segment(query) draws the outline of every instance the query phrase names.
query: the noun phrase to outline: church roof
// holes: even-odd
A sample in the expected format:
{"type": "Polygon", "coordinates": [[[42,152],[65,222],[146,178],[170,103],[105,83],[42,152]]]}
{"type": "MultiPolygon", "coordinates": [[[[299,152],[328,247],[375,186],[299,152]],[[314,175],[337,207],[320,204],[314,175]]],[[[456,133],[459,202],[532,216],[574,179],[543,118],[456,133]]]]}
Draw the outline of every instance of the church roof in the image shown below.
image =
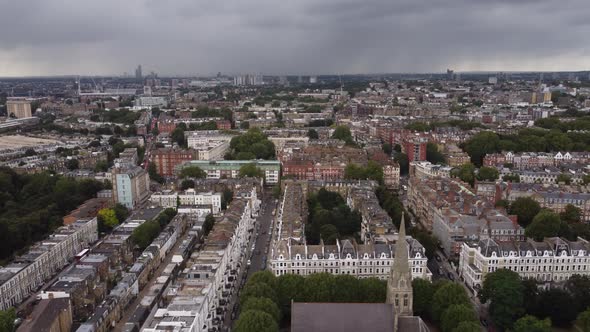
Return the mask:
{"type": "MultiPolygon", "coordinates": [[[[369,331],[390,332],[394,332],[394,312],[392,304],[380,303],[299,303],[295,302],[292,306],[291,332],[360,332],[369,331]]],[[[427,332],[430,331],[420,317],[414,316],[400,316],[398,319],[398,332],[427,332]]]]}

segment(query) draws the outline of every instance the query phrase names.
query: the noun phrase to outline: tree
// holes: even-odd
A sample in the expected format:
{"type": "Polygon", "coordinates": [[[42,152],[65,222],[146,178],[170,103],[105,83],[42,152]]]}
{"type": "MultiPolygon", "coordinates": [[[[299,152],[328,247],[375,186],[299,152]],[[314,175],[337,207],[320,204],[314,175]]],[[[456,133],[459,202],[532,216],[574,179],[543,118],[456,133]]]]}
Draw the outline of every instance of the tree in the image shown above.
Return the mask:
{"type": "Polygon", "coordinates": [[[333,276],[328,273],[315,273],[305,278],[303,290],[304,297],[304,301],[309,302],[332,302],[332,288],[333,276]]]}
{"type": "Polygon", "coordinates": [[[203,226],[203,232],[206,237],[209,234],[213,227],[215,222],[215,219],[213,215],[212,214],[208,214],[205,219],[203,226]]]}
{"type": "Polygon", "coordinates": [[[517,273],[507,269],[500,269],[487,275],[484,281],[482,289],[479,296],[482,303],[490,301],[489,313],[491,318],[495,325],[505,330],[511,328],[515,320],[523,314],[524,297],[523,296],[524,287],[521,281],[520,277],[517,273]]]}
{"type": "Polygon", "coordinates": [[[249,297],[246,301],[241,308],[242,312],[246,312],[250,310],[262,311],[272,316],[276,323],[280,323],[281,317],[281,312],[276,303],[271,300],[272,299],[267,298],[249,297]]]}
{"type": "Polygon", "coordinates": [[[356,303],[360,302],[362,298],[362,294],[360,292],[359,281],[356,277],[349,275],[338,275],[334,277],[332,285],[332,301],[340,303],[356,303]]]}
{"type": "Polygon", "coordinates": [[[157,127],[155,125],[151,132],[153,136],[157,136],[159,135],[159,131],[157,127]]]}
{"type": "Polygon", "coordinates": [[[133,232],[131,236],[132,242],[142,250],[148,247],[155,238],[156,238],[160,231],[160,223],[155,220],[149,220],[136,227],[133,232]]]}
{"type": "Polygon", "coordinates": [[[241,313],[236,323],[234,331],[239,332],[279,332],[279,327],[277,323],[271,315],[265,312],[257,310],[250,310],[241,313]]]}
{"type": "Polygon", "coordinates": [[[207,173],[197,166],[192,166],[184,168],[183,168],[179,174],[180,178],[206,178],[207,174],[207,173]]]}
{"type": "Polygon", "coordinates": [[[338,139],[342,140],[346,142],[352,140],[352,137],[350,129],[346,126],[337,126],[334,131],[331,137],[334,139],[338,139]]]}
{"type": "Polygon", "coordinates": [[[116,214],[114,210],[109,208],[104,208],[100,210],[99,211],[97,216],[98,218],[98,222],[107,227],[108,229],[112,229],[117,226],[120,222],[117,218],[116,214]]]}
{"type": "Polygon", "coordinates": [[[165,180],[164,179],[158,172],[155,163],[150,163],[148,167],[148,171],[149,177],[150,179],[155,181],[161,184],[163,184],[165,180]]]}
{"type": "Polygon", "coordinates": [[[308,138],[311,139],[319,139],[319,135],[317,131],[314,129],[309,129],[307,133],[308,138]]]}
{"type": "Polygon", "coordinates": [[[531,224],[526,227],[525,232],[525,236],[534,238],[537,241],[541,241],[547,237],[553,237],[558,236],[560,232],[561,222],[558,214],[547,210],[541,210],[534,218],[531,224]]]}
{"type": "Polygon", "coordinates": [[[79,161],[76,159],[72,159],[74,158],[66,160],[65,165],[66,168],[71,171],[78,169],[79,169],[79,161]]]}
{"type": "Polygon", "coordinates": [[[407,154],[399,152],[395,154],[394,159],[399,165],[400,167],[400,175],[404,175],[408,174],[409,170],[409,160],[407,154]]]}
{"type": "Polygon", "coordinates": [[[572,308],[573,298],[568,292],[558,288],[553,288],[540,292],[539,296],[537,317],[549,317],[554,325],[564,327],[569,326],[576,318],[578,311],[572,308]]]}
{"type": "Polygon", "coordinates": [[[514,332],[552,332],[551,326],[551,322],[549,318],[541,320],[534,316],[530,315],[526,315],[515,322],[513,327],[511,331],[514,332]]]}
{"type": "Polygon", "coordinates": [[[186,146],[185,132],[181,127],[178,127],[174,129],[171,134],[171,139],[179,145],[177,146],[184,147],[186,146]]]}
{"type": "Polygon", "coordinates": [[[260,283],[264,283],[268,285],[273,289],[276,289],[277,285],[277,279],[275,275],[270,271],[266,270],[264,271],[259,271],[254,273],[249,279],[247,283],[248,284],[260,283]]]}
{"type": "Polygon", "coordinates": [[[567,185],[570,185],[572,180],[571,181],[571,176],[567,174],[561,173],[563,174],[559,174],[556,179],[556,183],[561,184],[559,183],[563,183],[567,185]]]}
{"type": "Polygon", "coordinates": [[[453,176],[457,177],[463,181],[470,184],[472,186],[474,185],[475,177],[475,166],[470,163],[462,165],[459,169],[453,169],[452,174],[453,176]]]}
{"type": "Polygon", "coordinates": [[[113,208],[114,211],[117,219],[120,222],[125,221],[129,215],[129,212],[127,208],[123,205],[119,203],[117,203],[113,208]]]}
{"type": "Polygon", "coordinates": [[[104,172],[108,171],[109,165],[107,161],[105,160],[100,160],[96,162],[94,170],[96,172],[104,172]]]}
{"type": "Polygon", "coordinates": [[[424,279],[418,278],[413,280],[412,279],[413,297],[413,311],[415,315],[423,316],[428,313],[434,292],[434,288],[431,282],[424,279]]]}
{"type": "Polygon", "coordinates": [[[589,308],[579,314],[577,318],[577,325],[581,328],[583,332],[590,332],[590,308],[589,308]]]}
{"type": "Polygon", "coordinates": [[[507,174],[502,177],[502,180],[508,182],[520,183],[520,176],[517,174],[507,174]]]}
{"type": "Polygon", "coordinates": [[[469,321],[465,321],[467,322],[462,322],[458,324],[458,326],[452,331],[455,332],[477,332],[481,331],[481,327],[479,323],[477,322],[469,321]]]}
{"type": "Polygon", "coordinates": [[[255,166],[257,165],[253,163],[249,163],[240,167],[239,172],[239,178],[248,177],[264,178],[264,174],[262,170],[259,168],[255,166]]]}
{"type": "MultiPolygon", "coordinates": [[[[26,149],[24,156],[25,155],[27,157],[37,155],[37,153],[33,148],[30,148],[26,149]]],[[[100,142],[99,145],[100,147],[100,142]]]]}
{"type": "Polygon", "coordinates": [[[445,156],[439,151],[437,144],[431,142],[427,143],[426,156],[427,161],[428,161],[434,164],[443,164],[447,161],[446,160],[445,156]]]}
{"type": "Polygon", "coordinates": [[[564,210],[560,215],[561,220],[569,224],[580,222],[581,218],[581,209],[580,209],[575,206],[571,204],[567,204],[564,209],[564,210]]]}
{"type": "Polygon", "coordinates": [[[383,143],[382,146],[382,151],[390,157],[393,151],[392,145],[388,143],[383,143]]]}
{"type": "Polygon", "coordinates": [[[14,307],[12,307],[6,310],[0,310],[0,331],[5,332],[13,332],[15,329],[14,323],[17,317],[16,316],[16,311],[14,307]]]}
{"type": "Polygon", "coordinates": [[[590,276],[584,276],[577,274],[573,274],[565,283],[564,288],[573,298],[574,305],[577,312],[581,312],[586,309],[590,307],[590,276]]]}
{"type": "Polygon", "coordinates": [[[465,143],[465,151],[469,154],[471,158],[471,162],[477,166],[481,166],[485,155],[488,154],[499,152],[499,147],[498,149],[500,138],[496,133],[489,131],[482,131],[475,135],[465,143]]]}
{"type": "Polygon", "coordinates": [[[508,212],[512,215],[516,215],[518,223],[523,227],[527,227],[532,221],[535,216],[540,212],[541,208],[540,204],[531,197],[520,197],[515,200],[510,206],[508,212]]]}
{"type": "Polygon", "coordinates": [[[480,181],[495,181],[499,176],[499,171],[494,167],[481,167],[478,172],[477,175],[477,179],[480,181]]]}
{"type": "Polygon", "coordinates": [[[361,290],[362,298],[362,302],[367,303],[384,303],[386,299],[386,294],[387,288],[386,281],[378,279],[374,277],[364,278],[359,280],[359,286],[361,290]]]}
{"type": "Polygon", "coordinates": [[[272,300],[273,302],[277,303],[277,299],[276,292],[270,286],[265,283],[250,283],[245,286],[240,294],[240,303],[243,304],[251,297],[257,297],[268,298],[272,300]]]}
{"type": "Polygon", "coordinates": [[[462,322],[477,322],[477,315],[475,311],[470,304],[456,304],[451,306],[443,312],[441,319],[441,330],[444,332],[451,332],[462,322]]]}
{"type": "Polygon", "coordinates": [[[189,179],[186,179],[181,182],[181,190],[186,190],[190,188],[194,188],[195,187],[195,183],[194,181],[189,179]]]}
{"type": "Polygon", "coordinates": [[[277,278],[277,284],[276,291],[278,298],[279,304],[281,308],[285,314],[290,314],[291,302],[294,301],[302,301],[302,296],[304,284],[304,277],[299,275],[293,274],[283,274],[277,278]]]}
{"type": "Polygon", "coordinates": [[[469,303],[469,299],[466,293],[464,288],[460,284],[454,283],[449,282],[442,285],[439,289],[435,291],[431,304],[431,313],[433,318],[437,321],[441,321],[442,315],[447,309],[453,305],[461,304],[465,304],[469,303]]]}

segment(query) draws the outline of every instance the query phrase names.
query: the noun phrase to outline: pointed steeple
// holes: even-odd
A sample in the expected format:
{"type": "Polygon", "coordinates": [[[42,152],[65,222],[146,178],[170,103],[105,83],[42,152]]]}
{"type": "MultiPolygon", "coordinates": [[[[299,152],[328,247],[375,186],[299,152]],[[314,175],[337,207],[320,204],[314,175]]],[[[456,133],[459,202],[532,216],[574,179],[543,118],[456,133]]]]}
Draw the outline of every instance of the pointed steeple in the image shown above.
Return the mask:
{"type": "Polygon", "coordinates": [[[402,214],[398,237],[395,247],[394,260],[393,264],[390,270],[387,287],[387,303],[393,304],[394,306],[395,315],[407,316],[411,316],[413,312],[412,307],[412,278],[409,265],[408,245],[406,239],[404,215],[402,214]]]}
{"type": "Polygon", "coordinates": [[[390,278],[394,276],[394,274],[409,274],[410,270],[409,268],[408,247],[406,239],[405,223],[404,218],[403,212],[400,224],[400,228],[398,234],[398,239],[396,243],[394,262],[393,268],[391,270],[390,274],[390,278]]]}

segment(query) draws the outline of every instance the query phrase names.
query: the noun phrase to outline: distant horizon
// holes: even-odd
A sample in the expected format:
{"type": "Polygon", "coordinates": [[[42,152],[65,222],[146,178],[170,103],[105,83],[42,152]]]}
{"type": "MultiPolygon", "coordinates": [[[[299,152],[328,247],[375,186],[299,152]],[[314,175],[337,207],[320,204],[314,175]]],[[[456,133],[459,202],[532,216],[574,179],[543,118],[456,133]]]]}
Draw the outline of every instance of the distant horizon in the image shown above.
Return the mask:
{"type": "MultiPolygon", "coordinates": [[[[357,73],[333,73],[315,74],[311,73],[297,74],[275,74],[255,72],[220,72],[222,76],[231,77],[242,75],[256,74],[264,76],[277,77],[287,76],[288,77],[304,77],[315,76],[319,77],[332,76],[359,76],[414,75],[444,75],[448,72],[444,71],[404,72],[379,72],[357,73]]],[[[457,74],[513,74],[530,74],[537,73],[541,74],[552,73],[583,73],[590,74],[590,69],[576,70],[477,70],[463,71],[450,69],[457,74]]],[[[113,78],[127,78],[132,79],[136,76],[129,74],[126,76],[123,74],[82,74],[65,74],[43,75],[4,76],[0,76],[0,80],[5,79],[20,79],[49,78],[74,78],[78,77],[113,78]]],[[[164,74],[155,72],[159,78],[215,78],[218,72],[206,74],[173,74],[168,73],[164,74]]],[[[145,79],[151,75],[147,73],[141,77],[145,79]]]]}

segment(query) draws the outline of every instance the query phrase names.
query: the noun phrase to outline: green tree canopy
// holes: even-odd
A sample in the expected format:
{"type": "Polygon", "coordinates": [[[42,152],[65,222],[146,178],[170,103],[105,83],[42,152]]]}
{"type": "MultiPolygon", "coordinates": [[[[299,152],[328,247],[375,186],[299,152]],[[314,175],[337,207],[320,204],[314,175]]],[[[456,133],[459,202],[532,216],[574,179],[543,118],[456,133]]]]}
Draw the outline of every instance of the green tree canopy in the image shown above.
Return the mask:
{"type": "Polygon", "coordinates": [[[443,313],[450,307],[453,305],[464,304],[469,304],[469,299],[464,288],[460,284],[454,283],[446,283],[435,291],[431,304],[431,308],[432,316],[436,321],[441,321],[443,313]]]}
{"type": "Polygon", "coordinates": [[[391,144],[387,143],[383,143],[382,146],[382,151],[388,155],[389,157],[392,154],[393,150],[393,148],[391,144]]]}
{"type": "Polygon", "coordinates": [[[441,330],[444,332],[452,332],[462,322],[476,322],[478,321],[476,312],[470,304],[456,304],[451,306],[443,312],[441,319],[441,330]]]}
{"type": "Polygon", "coordinates": [[[13,332],[15,329],[14,323],[16,318],[16,312],[15,308],[12,307],[6,310],[0,310],[0,331],[5,332],[13,332]]]}
{"type": "Polygon", "coordinates": [[[264,172],[253,163],[249,163],[240,167],[239,172],[239,178],[248,177],[264,178],[264,172]]]}
{"type": "Polygon", "coordinates": [[[440,152],[437,144],[430,142],[428,144],[427,142],[426,157],[427,161],[428,161],[434,164],[442,164],[446,163],[446,159],[444,155],[440,152]]]}
{"type": "Polygon", "coordinates": [[[553,237],[558,236],[561,228],[561,223],[562,223],[558,214],[547,210],[541,210],[534,218],[531,224],[526,227],[525,232],[525,236],[533,238],[537,241],[541,241],[547,237],[553,237]]]}
{"type": "Polygon", "coordinates": [[[361,302],[362,296],[360,292],[359,281],[356,277],[349,275],[335,275],[332,285],[332,302],[351,303],[356,303],[361,302]]]}
{"type": "Polygon", "coordinates": [[[76,159],[69,159],[65,162],[65,166],[68,170],[72,171],[73,170],[79,169],[79,161],[76,159]]]}
{"type": "Polygon", "coordinates": [[[114,209],[106,208],[102,208],[104,209],[99,210],[98,215],[97,213],[98,222],[105,226],[106,228],[111,229],[112,229],[117,226],[120,222],[116,215],[114,209]]]}
{"type": "Polygon", "coordinates": [[[413,311],[415,315],[423,316],[427,315],[429,311],[431,302],[435,291],[433,286],[431,282],[424,279],[418,278],[413,280],[412,279],[413,297],[413,311]]]}
{"type": "Polygon", "coordinates": [[[362,302],[367,303],[384,303],[386,299],[386,281],[373,277],[368,278],[364,278],[359,280],[359,285],[361,289],[362,298],[362,302]]]}
{"type": "Polygon", "coordinates": [[[551,322],[549,318],[541,320],[534,316],[530,315],[526,315],[515,322],[513,327],[511,331],[514,332],[552,332],[551,326],[551,322]]]}
{"type": "Polygon", "coordinates": [[[234,331],[239,332],[279,332],[279,327],[277,323],[273,317],[269,314],[265,312],[257,310],[250,310],[242,313],[236,322],[234,331]]]}
{"type": "Polygon", "coordinates": [[[589,308],[577,315],[577,325],[581,328],[583,332],[590,332],[590,308],[589,308]]]}
{"type": "Polygon", "coordinates": [[[305,301],[310,302],[332,302],[332,285],[334,277],[328,273],[315,273],[305,278],[303,290],[305,301]]]}
{"type": "Polygon", "coordinates": [[[471,158],[471,162],[477,166],[481,166],[484,158],[486,154],[489,154],[499,152],[499,144],[500,140],[499,136],[495,133],[490,131],[482,131],[475,135],[465,143],[465,151],[469,154],[471,158]]]}
{"type": "Polygon", "coordinates": [[[180,173],[180,178],[206,178],[207,174],[207,173],[197,166],[192,166],[184,168],[183,168],[180,173]]]}
{"type": "Polygon", "coordinates": [[[253,274],[252,275],[248,280],[247,285],[252,284],[260,283],[264,283],[268,285],[273,289],[276,289],[277,285],[277,279],[275,275],[271,271],[265,270],[263,271],[258,271],[253,274]]]}
{"type": "Polygon", "coordinates": [[[155,220],[149,220],[136,227],[133,232],[131,236],[132,242],[142,250],[148,247],[151,243],[158,235],[160,231],[160,223],[155,220]]]}
{"type": "Polygon", "coordinates": [[[480,300],[484,303],[490,301],[489,313],[494,324],[504,329],[510,329],[515,320],[523,314],[524,296],[523,297],[524,288],[519,275],[517,273],[507,269],[500,269],[487,275],[484,281],[482,289],[479,294],[480,300]]]}
{"type": "Polygon", "coordinates": [[[564,210],[560,215],[561,220],[569,224],[580,222],[581,218],[581,209],[571,204],[567,204],[564,209],[564,210]]]}
{"type": "Polygon", "coordinates": [[[474,185],[475,177],[475,167],[472,163],[468,163],[463,165],[458,168],[452,170],[451,174],[456,177],[465,182],[470,184],[472,186],[474,185]]]}
{"type": "Polygon", "coordinates": [[[307,135],[309,139],[319,139],[319,135],[317,131],[314,129],[309,129],[307,135]]]}
{"type": "Polygon", "coordinates": [[[480,181],[495,181],[499,176],[499,171],[494,167],[481,167],[478,171],[477,175],[477,179],[480,181]]]}
{"type": "Polygon", "coordinates": [[[276,303],[272,301],[272,300],[268,298],[254,297],[249,297],[243,305],[241,309],[243,313],[247,312],[250,310],[255,310],[264,312],[272,316],[276,323],[280,323],[281,317],[281,312],[276,303]]]}
{"type": "Polygon", "coordinates": [[[563,183],[567,185],[570,185],[572,181],[571,176],[567,174],[563,173],[561,174],[559,174],[556,179],[556,183],[563,183]]]}
{"type": "Polygon", "coordinates": [[[275,147],[273,143],[267,139],[267,136],[263,134],[260,129],[254,128],[255,129],[250,129],[244,134],[233,137],[230,143],[230,151],[228,155],[231,159],[245,160],[238,157],[241,152],[243,157],[247,152],[252,157],[247,159],[274,159],[275,155],[275,147]]]}
{"type": "Polygon", "coordinates": [[[215,219],[213,215],[212,214],[208,214],[205,219],[205,220],[203,224],[203,232],[205,236],[207,236],[213,228],[215,221],[215,219]]]}
{"type": "Polygon", "coordinates": [[[452,331],[455,332],[479,332],[481,331],[481,327],[479,323],[477,322],[470,321],[460,322],[459,325],[452,331]]]}
{"type": "Polygon", "coordinates": [[[573,298],[567,291],[557,288],[551,288],[547,290],[540,292],[537,309],[537,316],[542,317],[549,317],[554,325],[564,327],[568,327],[575,319],[579,312],[571,305],[574,304],[573,298]]]}
{"type": "Polygon", "coordinates": [[[304,283],[304,277],[299,275],[293,274],[283,274],[277,278],[277,292],[279,303],[284,312],[290,312],[291,301],[301,301],[304,299],[302,298],[304,283]]]}
{"type": "Polygon", "coordinates": [[[193,180],[189,179],[184,179],[181,183],[180,189],[183,190],[191,189],[195,187],[195,183],[193,180]]]}
{"type": "Polygon", "coordinates": [[[510,206],[508,210],[511,215],[516,215],[519,224],[523,227],[527,227],[532,221],[535,216],[540,212],[541,208],[540,204],[530,197],[520,197],[515,200],[510,206]]]}
{"type": "Polygon", "coordinates": [[[277,303],[277,297],[276,293],[271,286],[264,283],[250,283],[244,287],[240,294],[240,303],[244,303],[251,297],[259,297],[268,298],[272,300],[273,302],[277,303]]]}

